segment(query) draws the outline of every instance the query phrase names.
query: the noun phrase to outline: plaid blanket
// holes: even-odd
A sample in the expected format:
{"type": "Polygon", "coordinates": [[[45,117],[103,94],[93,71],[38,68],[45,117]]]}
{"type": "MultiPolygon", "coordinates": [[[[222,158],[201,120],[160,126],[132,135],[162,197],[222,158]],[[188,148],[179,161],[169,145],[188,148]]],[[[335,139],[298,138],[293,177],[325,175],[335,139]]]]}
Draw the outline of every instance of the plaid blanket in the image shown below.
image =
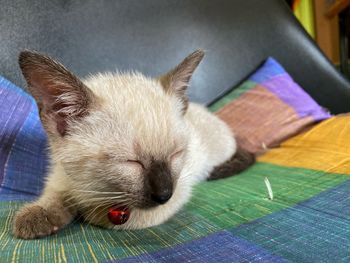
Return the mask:
{"type": "Polygon", "coordinates": [[[286,141],[278,148],[271,150],[259,158],[258,163],[238,176],[216,181],[202,183],[195,188],[192,199],[181,212],[165,224],[147,229],[134,231],[115,231],[98,228],[77,221],[56,235],[38,240],[17,240],[11,234],[11,220],[15,212],[25,201],[35,198],[42,189],[45,171],[48,161],[46,151],[46,137],[39,120],[36,106],[32,98],[20,89],[4,79],[0,78],[0,255],[0,262],[102,262],[119,260],[123,262],[350,262],[350,204],[349,200],[350,186],[350,135],[350,115],[333,117],[286,141]],[[265,177],[271,182],[274,198],[270,201],[264,181],[265,177]]]}

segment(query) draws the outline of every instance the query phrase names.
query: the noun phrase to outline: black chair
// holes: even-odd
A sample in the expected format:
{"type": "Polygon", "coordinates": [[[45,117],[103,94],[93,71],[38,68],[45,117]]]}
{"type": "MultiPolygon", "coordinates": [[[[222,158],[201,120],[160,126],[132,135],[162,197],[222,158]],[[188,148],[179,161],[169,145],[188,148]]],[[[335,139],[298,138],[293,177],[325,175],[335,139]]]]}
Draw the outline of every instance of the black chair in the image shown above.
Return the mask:
{"type": "Polygon", "coordinates": [[[26,48],[46,53],[58,59],[74,72],[81,76],[100,71],[136,69],[150,75],[158,75],[173,66],[189,53],[198,48],[207,49],[207,56],[194,76],[189,94],[192,100],[210,104],[240,82],[269,56],[273,56],[281,63],[300,85],[322,105],[335,113],[350,111],[350,86],[346,79],[342,77],[317,47],[293,16],[284,0],[214,0],[147,0],[107,1],[81,0],[77,1],[61,0],[38,0],[34,1],[16,0],[0,0],[0,19],[0,74],[23,87],[24,83],[17,64],[17,58],[19,51],[26,48]]]}

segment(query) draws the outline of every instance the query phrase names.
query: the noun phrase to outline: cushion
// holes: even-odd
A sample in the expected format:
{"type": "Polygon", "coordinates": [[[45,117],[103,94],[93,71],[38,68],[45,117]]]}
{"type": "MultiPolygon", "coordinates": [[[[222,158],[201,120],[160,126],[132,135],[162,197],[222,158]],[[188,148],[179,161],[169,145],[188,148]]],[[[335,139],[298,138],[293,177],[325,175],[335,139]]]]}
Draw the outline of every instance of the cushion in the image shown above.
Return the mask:
{"type": "Polygon", "coordinates": [[[268,148],[276,147],[284,140],[294,135],[315,123],[330,117],[330,113],[319,105],[297,84],[277,61],[272,58],[268,58],[264,64],[260,67],[238,87],[211,106],[211,110],[216,112],[219,117],[229,124],[232,129],[235,133],[238,141],[243,147],[250,151],[258,154],[263,152],[268,148]]]}
{"type": "MultiPolygon", "coordinates": [[[[16,240],[11,233],[11,220],[16,210],[27,200],[35,198],[41,191],[48,160],[46,149],[47,139],[38,116],[38,111],[34,101],[30,96],[5,79],[0,78],[0,248],[0,254],[2,261],[34,262],[38,261],[49,262],[59,261],[66,262],[101,262],[119,260],[127,262],[189,262],[249,262],[253,261],[268,262],[287,262],[344,261],[348,260],[349,242],[343,242],[350,239],[349,210],[346,195],[349,191],[350,168],[345,167],[348,158],[346,143],[348,137],[347,124],[350,120],[350,116],[334,117],[313,127],[304,133],[285,142],[278,148],[272,150],[258,159],[258,163],[238,176],[199,184],[194,190],[193,198],[180,212],[165,224],[147,229],[135,231],[116,231],[99,228],[76,221],[55,235],[33,241],[16,240]],[[308,145],[314,155],[311,159],[317,164],[313,166],[301,157],[288,164],[287,157],[293,158],[302,152],[291,148],[303,144],[308,145]],[[264,180],[266,176],[271,183],[275,199],[269,200],[264,180]],[[334,134],[326,138],[315,134],[329,134],[334,125],[334,134]],[[323,162],[323,166],[316,166],[328,157],[333,162],[323,162]],[[332,146],[336,143],[341,146],[338,151],[332,146]]],[[[312,116],[311,125],[323,119],[328,119],[330,115],[308,97],[306,101],[311,105],[308,111],[304,105],[299,105],[307,114],[303,117],[312,116]]],[[[238,102],[248,92],[241,86],[239,90],[228,94],[228,99],[223,99],[223,109],[233,103],[232,97],[236,96],[238,102]]],[[[291,120],[302,118],[298,113],[291,120]]],[[[220,108],[217,103],[212,110],[220,108]]],[[[223,118],[229,114],[221,116],[219,110],[217,114],[223,118]]]]}

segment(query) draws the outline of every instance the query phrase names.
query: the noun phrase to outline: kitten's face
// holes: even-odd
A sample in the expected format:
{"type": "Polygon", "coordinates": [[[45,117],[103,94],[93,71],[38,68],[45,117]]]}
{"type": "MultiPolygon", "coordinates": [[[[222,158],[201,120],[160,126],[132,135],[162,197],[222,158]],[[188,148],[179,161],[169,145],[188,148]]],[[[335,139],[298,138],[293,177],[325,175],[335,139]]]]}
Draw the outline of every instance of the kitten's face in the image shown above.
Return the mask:
{"type": "Polygon", "coordinates": [[[76,189],[90,191],[119,192],[115,196],[127,196],[126,200],[131,199],[134,206],[143,207],[149,207],[165,203],[171,196],[176,186],[176,183],[185,162],[188,140],[187,127],[178,100],[166,95],[159,81],[147,79],[140,75],[126,75],[110,76],[106,75],[92,78],[86,82],[92,90],[98,90],[95,94],[99,99],[98,107],[90,111],[88,116],[73,125],[68,132],[55,147],[66,172],[73,179],[76,189]]]}
{"type": "Polygon", "coordinates": [[[82,82],[63,67],[49,58],[33,52],[23,52],[20,57],[20,64],[30,90],[40,106],[43,124],[48,133],[54,161],[61,163],[71,182],[71,187],[78,200],[94,198],[103,203],[104,199],[114,200],[107,205],[123,205],[144,208],[152,207],[166,203],[172,196],[186,159],[188,140],[188,128],[183,116],[187,110],[186,88],[191,75],[203,56],[203,51],[197,51],[189,56],[177,67],[159,79],[149,79],[140,74],[127,74],[121,75],[101,74],[82,82]]]}

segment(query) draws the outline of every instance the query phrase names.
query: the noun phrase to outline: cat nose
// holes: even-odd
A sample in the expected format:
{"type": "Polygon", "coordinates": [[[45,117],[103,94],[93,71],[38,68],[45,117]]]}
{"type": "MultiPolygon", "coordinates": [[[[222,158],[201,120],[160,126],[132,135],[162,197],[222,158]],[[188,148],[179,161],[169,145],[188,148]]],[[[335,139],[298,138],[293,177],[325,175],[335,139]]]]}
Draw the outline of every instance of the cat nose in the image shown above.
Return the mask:
{"type": "Polygon", "coordinates": [[[165,193],[157,194],[151,194],[151,199],[155,202],[161,204],[165,204],[172,196],[172,192],[163,192],[165,193]]]}

